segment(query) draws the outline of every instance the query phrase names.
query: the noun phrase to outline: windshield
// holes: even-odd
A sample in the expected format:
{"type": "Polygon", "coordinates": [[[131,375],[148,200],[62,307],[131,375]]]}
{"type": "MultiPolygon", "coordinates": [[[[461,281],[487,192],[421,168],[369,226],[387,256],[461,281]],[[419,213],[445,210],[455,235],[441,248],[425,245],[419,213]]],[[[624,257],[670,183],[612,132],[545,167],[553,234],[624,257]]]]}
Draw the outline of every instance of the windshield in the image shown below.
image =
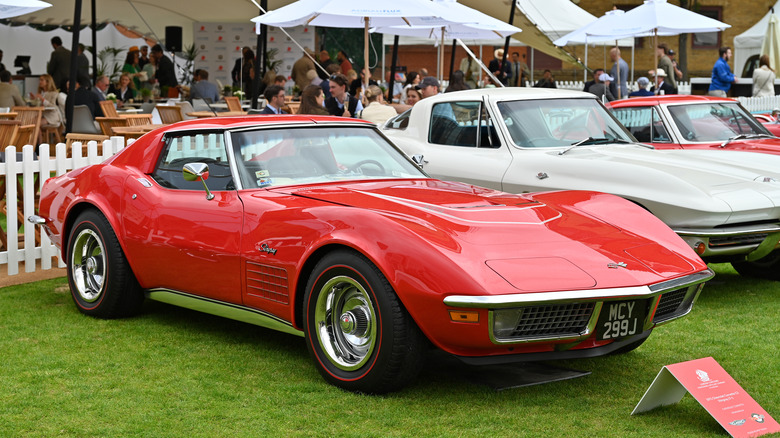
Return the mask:
{"type": "Polygon", "coordinates": [[[637,142],[616,119],[594,99],[555,99],[553,100],[525,100],[498,102],[498,108],[513,141],[517,146],[526,147],[543,148],[569,146],[587,139],[593,144],[593,140],[600,140],[604,143],[613,142],[637,142]]]}
{"type": "Polygon", "coordinates": [[[677,128],[685,139],[692,142],[705,142],[726,141],[738,135],[772,135],[756,119],[736,103],[726,102],[715,102],[707,104],[676,105],[667,107],[677,128]]]}
{"type": "Polygon", "coordinates": [[[372,128],[352,127],[299,127],[279,129],[261,129],[231,132],[231,140],[243,188],[271,187],[283,185],[316,183],[340,180],[362,180],[396,178],[424,178],[428,177],[399,151],[372,128]]]}

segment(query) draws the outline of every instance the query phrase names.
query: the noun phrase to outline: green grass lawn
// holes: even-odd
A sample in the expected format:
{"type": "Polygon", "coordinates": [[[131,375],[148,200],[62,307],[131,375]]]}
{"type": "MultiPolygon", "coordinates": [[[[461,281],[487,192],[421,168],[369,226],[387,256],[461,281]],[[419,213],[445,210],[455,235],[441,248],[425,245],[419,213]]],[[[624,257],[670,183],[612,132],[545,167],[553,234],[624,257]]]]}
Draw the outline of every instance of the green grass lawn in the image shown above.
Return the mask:
{"type": "Polygon", "coordinates": [[[150,301],[140,317],[107,321],[83,316],[74,307],[64,278],[0,289],[0,437],[106,437],[129,436],[157,437],[332,436],[606,437],[723,437],[728,435],[689,394],[677,404],[632,417],[630,413],[663,365],[712,356],[776,419],[780,418],[780,396],[778,346],[780,342],[780,283],[739,278],[727,265],[714,265],[719,275],[707,286],[690,316],[658,328],[644,345],[633,352],[618,356],[555,362],[560,366],[592,371],[588,377],[497,392],[469,381],[462,369],[437,359],[431,360],[419,378],[405,390],[382,397],[351,394],[324,383],[309,358],[303,339],[150,301]]]}

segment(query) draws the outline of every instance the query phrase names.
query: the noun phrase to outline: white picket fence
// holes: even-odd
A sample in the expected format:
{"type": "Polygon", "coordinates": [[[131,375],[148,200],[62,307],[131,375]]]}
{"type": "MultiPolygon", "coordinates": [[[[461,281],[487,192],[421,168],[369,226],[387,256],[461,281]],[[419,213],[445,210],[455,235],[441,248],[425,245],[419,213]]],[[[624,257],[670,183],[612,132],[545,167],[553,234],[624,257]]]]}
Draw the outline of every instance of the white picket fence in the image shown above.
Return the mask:
{"type": "Polygon", "coordinates": [[[752,113],[769,113],[776,108],[780,108],[780,96],[771,96],[769,97],[737,97],[737,99],[746,109],[752,113]]]}
{"type": "MultiPolygon", "coordinates": [[[[582,91],[584,87],[584,81],[556,81],[557,88],[561,89],[565,89],[577,91],[582,91]]],[[[691,94],[691,82],[678,82],[678,94],[691,94]]],[[[629,85],[629,91],[636,91],[638,88],[635,82],[629,85]]]]}
{"type": "MultiPolygon", "coordinates": [[[[55,146],[53,155],[49,144],[43,144],[38,147],[38,158],[34,156],[34,145],[23,146],[21,161],[17,157],[18,149],[14,146],[5,147],[5,162],[0,162],[0,176],[6,179],[6,188],[4,199],[1,193],[0,198],[6,200],[6,216],[7,250],[0,251],[0,266],[6,265],[7,276],[19,274],[19,264],[24,263],[24,272],[35,272],[38,259],[42,270],[52,269],[51,259],[60,254],[40,226],[29,223],[26,219],[35,213],[34,205],[36,192],[40,190],[45,180],[54,175],[62,175],[71,170],[102,162],[125,147],[125,137],[112,137],[102,143],[102,154],[98,154],[97,142],[93,141],[88,143],[86,156],[83,155],[81,143],[74,143],[72,150],[72,157],[67,156],[65,143],[60,143],[55,146]],[[16,213],[19,207],[16,181],[21,177],[23,216],[26,223],[20,224],[16,213]],[[18,227],[24,225],[23,240],[23,248],[19,248],[19,236],[18,227]],[[35,233],[37,227],[40,234],[40,246],[36,246],[35,233]]],[[[59,267],[65,266],[62,260],[58,258],[59,267]]]]}

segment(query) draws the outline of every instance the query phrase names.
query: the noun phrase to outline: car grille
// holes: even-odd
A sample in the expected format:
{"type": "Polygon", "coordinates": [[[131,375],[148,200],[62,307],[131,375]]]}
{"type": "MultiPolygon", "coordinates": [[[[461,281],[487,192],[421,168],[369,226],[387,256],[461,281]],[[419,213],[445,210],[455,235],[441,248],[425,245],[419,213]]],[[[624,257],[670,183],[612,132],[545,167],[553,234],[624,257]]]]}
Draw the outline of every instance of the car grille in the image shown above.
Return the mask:
{"type": "Polygon", "coordinates": [[[769,234],[763,233],[758,234],[742,235],[733,236],[711,237],[709,240],[709,247],[715,247],[741,246],[746,245],[757,245],[763,242],[769,234]]]}
{"type": "Polygon", "coordinates": [[[594,309],[595,303],[589,302],[587,303],[579,303],[555,305],[531,306],[512,310],[519,313],[516,327],[509,333],[504,333],[503,338],[515,339],[576,336],[585,331],[594,309]]]}
{"type": "Polygon", "coordinates": [[[684,312],[687,309],[681,307],[684,301],[688,291],[688,288],[681,289],[672,291],[662,294],[654,316],[653,321],[655,323],[661,322],[676,316],[680,313],[684,312]]]}

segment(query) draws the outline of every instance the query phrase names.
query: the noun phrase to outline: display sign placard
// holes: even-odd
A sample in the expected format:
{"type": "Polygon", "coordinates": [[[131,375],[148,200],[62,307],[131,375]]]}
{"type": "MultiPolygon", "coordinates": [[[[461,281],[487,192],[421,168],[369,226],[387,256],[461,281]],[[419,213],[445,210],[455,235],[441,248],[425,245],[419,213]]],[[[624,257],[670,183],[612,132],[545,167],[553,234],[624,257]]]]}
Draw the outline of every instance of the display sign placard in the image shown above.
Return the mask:
{"type": "Polygon", "coordinates": [[[707,410],[732,437],[755,437],[780,431],[780,425],[711,357],[664,366],[633,411],[631,415],[648,411],[657,407],[677,403],[688,392],[707,410]]]}

